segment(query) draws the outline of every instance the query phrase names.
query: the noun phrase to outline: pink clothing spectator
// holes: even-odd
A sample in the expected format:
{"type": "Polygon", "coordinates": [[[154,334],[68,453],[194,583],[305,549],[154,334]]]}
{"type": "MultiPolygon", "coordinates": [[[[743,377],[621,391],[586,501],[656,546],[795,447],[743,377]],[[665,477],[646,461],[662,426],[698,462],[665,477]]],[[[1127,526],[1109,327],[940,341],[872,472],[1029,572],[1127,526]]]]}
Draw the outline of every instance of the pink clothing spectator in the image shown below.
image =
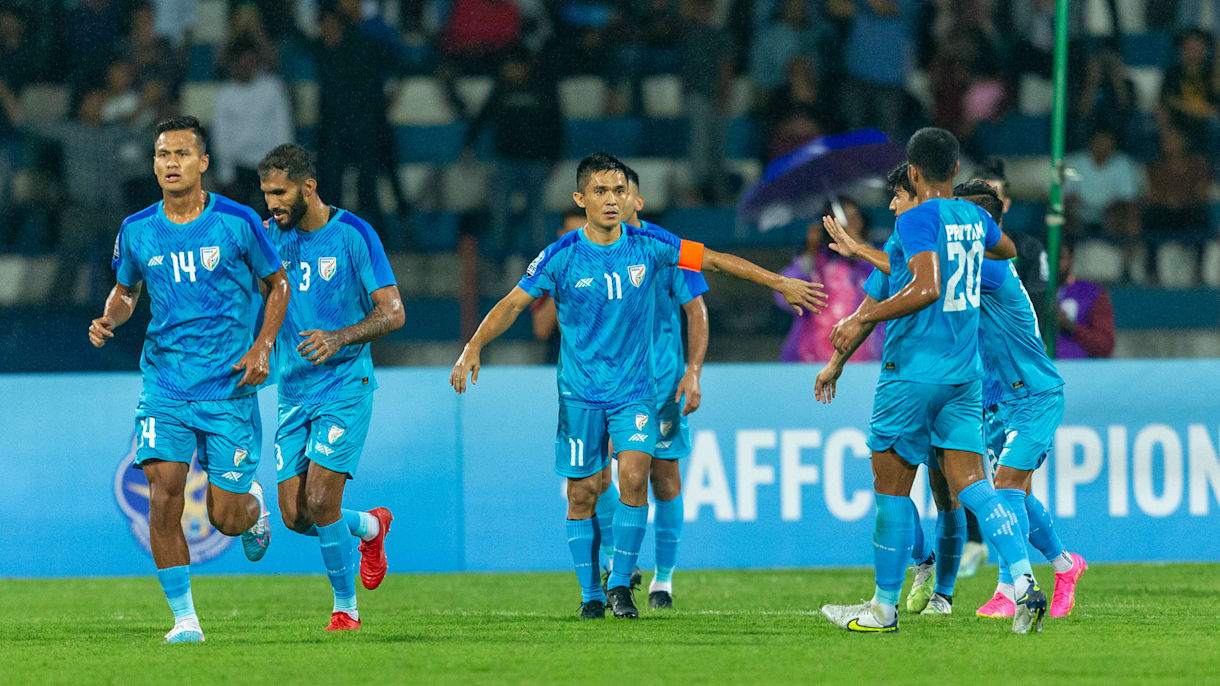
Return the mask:
{"type": "MultiPolygon", "coordinates": [[[[794,321],[781,352],[781,361],[800,362],[823,362],[829,360],[834,351],[830,338],[831,331],[836,323],[853,312],[865,297],[863,285],[873,268],[862,260],[847,260],[824,247],[818,250],[815,258],[808,253],[799,254],[782,272],[784,276],[823,283],[830,300],[826,310],[816,315],[795,316],[795,312],[779,294],[775,294],[777,306],[794,314],[794,321]]],[[[878,328],[853,355],[850,361],[874,361],[880,359],[883,337],[882,326],[878,328]]]]}

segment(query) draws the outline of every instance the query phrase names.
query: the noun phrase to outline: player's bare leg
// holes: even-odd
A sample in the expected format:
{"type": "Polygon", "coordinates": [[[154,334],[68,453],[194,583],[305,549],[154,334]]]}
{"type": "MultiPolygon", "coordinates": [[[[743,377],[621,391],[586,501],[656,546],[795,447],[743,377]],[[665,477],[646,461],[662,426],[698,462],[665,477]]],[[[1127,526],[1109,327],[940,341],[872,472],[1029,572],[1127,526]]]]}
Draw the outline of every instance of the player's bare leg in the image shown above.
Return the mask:
{"type": "Polygon", "coordinates": [[[278,483],[278,504],[282,521],[287,528],[301,534],[312,534],[315,522],[310,516],[306,501],[306,474],[302,473],[278,483]]]}
{"type": "Polygon", "coordinates": [[[341,505],[347,474],[330,470],[314,462],[310,462],[305,481],[305,502],[307,515],[316,525],[323,559],[334,594],[334,604],[328,631],[355,630],[360,629],[360,624],[356,601],[353,558],[348,524],[344,521],[341,505]]]}
{"type": "Polygon", "coordinates": [[[657,539],[656,552],[657,562],[655,574],[649,588],[649,606],[654,609],[669,609],[673,607],[672,594],[672,577],[680,535],[682,502],[678,499],[681,494],[681,473],[678,460],[664,460],[654,459],[652,463],[651,476],[652,491],[657,508],[654,525],[657,539]],[[672,521],[664,509],[667,505],[678,507],[672,513],[678,518],[672,521]]]}
{"type": "Polygon", "coordinates": [[[158,577],[175,618],[174,627],[164,636],[167,643],[203,642],[204,638],[194,607],[189,582],[189,570],[190,554],[182,528],[182,517],[185,505],[185,488],[189,467],[186,463],[165,461],[147,461],[142,467],[149,484],[149,524],[150,546],[158,572],[158,577]]]}

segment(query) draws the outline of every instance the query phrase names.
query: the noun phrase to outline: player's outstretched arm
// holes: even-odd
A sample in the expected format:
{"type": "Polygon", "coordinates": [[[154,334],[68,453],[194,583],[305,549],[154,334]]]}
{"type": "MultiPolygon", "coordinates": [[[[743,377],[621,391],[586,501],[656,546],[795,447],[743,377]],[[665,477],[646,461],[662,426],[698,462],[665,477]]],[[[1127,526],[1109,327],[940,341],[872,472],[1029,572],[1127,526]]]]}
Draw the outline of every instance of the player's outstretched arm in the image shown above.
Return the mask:
{"type": "Polygon", "coordinates": [[[520,287],[514,287],[512,291],[498,302],[487,314],[457,360],[451,373],[450,383],[457,393],[465,393],[468,375],[472,384],[476,384],[481,363],[480,358],[482,348],[507,330],[517,318],[521,312],[536,299],[520,287]]]}
{"type": "Polygon", "coordinates": [[[138,282],[133,286],[128,286],[116,281],[106,300],[102,316],[92,320],[88,332],[90,342],[96,347],[102,347],[108,338],[114,338],[114,329],[126,322],[133,313],[142,292],[142,282],[138,282]]]}
{"type": "Polygon", "coordinates": [[[823,225],[834,242],[830,243],[828,247],[837,253],[847,258],[858,258],[864,260],[879,270],[888,275],[890,271],[888,253],[859,242],[850,236],[834,216],[828,215],[823,217],[823,225]]]}
{"type": "Polygon", "coordinates": [[[859,329],[866,325],[894,319],[917,312],[937,301],[940,296],[939,258],[935,251],[925,251],[915,254],[908,262],[908,267],[912,275],[911,281],[899,291],[880,303],[867,298],[856,311],[836,324],[831,335],[831,342],[837,350],[847,352],[855,349],[850,346],[860,334],[859,329]]]}
{"type": "Polygon", "coordinates": [[[338,352],[344,346],[361,344],[373,341],[403,326],[406,318],[399,291],[396,285],[391,284],[374,290],[370,295],[374,307],[362,320],[352,325],[340,329],[329,331],[316,329],[298,332],[304,339],[297,347],[298,353],[312,362],[315,366],[321,364],[338,352]]]}
{"type": "Polygon", "coordinates": [[[282,268],[262,279],[267,288],[267,296],[264,307],[263,324],[251,348],[232,366],[233,370],[245,370],[237,385],[259,385],[265,381],[270,371],[270,357],[275,341],[284,318],[290,295],[290,285],[286,277],[285,272],[282,268]]]}
{"type": "Polygon", "coordinates": [[[821,290],[823,284],[783,276],[765,269],[745,259],[729,254],[705,249],[702,262],[702,270],[723,272],[744,280],[751,281],[767,287],[781,294],[790,305],[800,314],[821,312],[827,305],[827,294],[821,290]]]}
{"type": "MultiPolygon", "coordinates": [[[[815,399],[828,405],[836,395],[837,381],[843,370],[844,364],[873,331],[876,326],[875,322],[864,325],[855,333],[847,351],[835,350],[827,364],[819,373],[815,381],[815,399]]],[[[875,303],[873,298],[866,296],[864,301],[853,315],[858,314],[861,307],[870,302],[875,303]]]]}
{"type": "Polygon", "coordinates": [[[686,400],[682,412],[686,416],[697,410],[701,403],[701,395],[700,380],[709,338],[708,316],[707,307],[701,295],[682,305],[687,320],[687,367],[675,394],[675,402],[679,401],[685,393],[686,400]]]}
{"type": "Polygon", "coordinates": [[[1001,237],[998,243],[984,253],[985,258],[996,260],[1008,260],[1017,256],[1017,250],[1015,244],[1010,237],[1005,234],[1001,234],[1001,237]]]}

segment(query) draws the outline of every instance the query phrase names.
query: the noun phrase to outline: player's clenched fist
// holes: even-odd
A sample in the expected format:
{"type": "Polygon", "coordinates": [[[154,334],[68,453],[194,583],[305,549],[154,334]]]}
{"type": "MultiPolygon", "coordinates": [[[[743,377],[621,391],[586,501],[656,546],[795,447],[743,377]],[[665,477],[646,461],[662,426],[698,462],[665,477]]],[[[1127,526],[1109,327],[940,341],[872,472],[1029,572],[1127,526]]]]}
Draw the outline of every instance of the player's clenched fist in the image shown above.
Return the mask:
{"type": "Polygon", "coordinates": [[[824,284],[787,277],[784,278],[777,290],[794,309],[800,314],[807,312],[815,314],[824,310],[827,305],[827,294],[821,290],[824,284]]]}
{"type": "Polygon", "coordinates": [[[831,334],[831,341],[836,350],[845,354],[851,352],[852,348],[861,332],[863,325],[854,313],[842,319],[834,327],[831,334]]]}
{"type": "Polygon", "coordinates": [[[450,383],[457,393],[461,394],[466,391],[467,377],[469,375],[471,384],[476,384],[481,365],[479,351],[468,348],[463,350],[452,371],[450,383]]]}
{"type": "Polygon", "coordinates": [[[92,320],[88,333],[90,341],[95,347],[102,347],[108,338],[114,338],[113,328],[114,328],[113,320],[109,316],[104,316],[92,320]]]}

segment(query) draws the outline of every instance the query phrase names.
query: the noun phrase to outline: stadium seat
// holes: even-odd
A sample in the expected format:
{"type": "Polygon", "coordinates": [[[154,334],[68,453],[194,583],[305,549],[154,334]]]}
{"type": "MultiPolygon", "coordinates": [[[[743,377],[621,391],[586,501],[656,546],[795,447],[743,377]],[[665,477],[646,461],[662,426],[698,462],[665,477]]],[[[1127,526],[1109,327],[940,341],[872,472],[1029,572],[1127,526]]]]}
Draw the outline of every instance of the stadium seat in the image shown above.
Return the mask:
{"type": "Polygon", "coordinates": [[[1028,116],[1041,116],[1049,114],[1052,109],[1054,90],[1052,81],[1028,73],[1021,76],[1018,89],[1018,108],[1021,114],[1028,116]]]}
{"type": "Polygon", "coordinates": [[[572,195],[575,188],[575,179],[578,162],[574,161],[563,161],[555,165],[546,183],[544,194],[544,202],[548,210],[562,212],[574,206],[572,195]]]}
{"type": "Polygon", "coordinates": [[[609,90],[605,81],[598,76],[577,76],[563,79],[558,85],[558,89],[561,111],[566,119],[597,119],[606,115],[609,90]]]}
{"type": "Polygon", "coordinates": [[[293,98],[293,113],[298,127],[309,127],[316,126],[318,121],[319,97],[319,91],[317,83],[309,81],[295,81],[290,84],[289,88],[293,98]]]}
{"type": "Polygon", "coordinates": [[[181,92],[181,108],[183,112],[188,112],[197,117],[206,127],[212,124],[213,106],[216,96],[221,86],[216,82],[201,82],[199,83],[187,83],[183,85],[181,92]]]}
{"type": "Polygon", "coordinates": [[[422,162],[443,164],[456,162],[461,153],[466,129],[466,124],[456,123],[447,125],[431,126],[399,126],[394,129],[398,148],[398,159],[399,163],[422,162]]]}
{"type": "Polygon", "coordinates": [[[185,80],[189,82],[199,82],[218,80],[219,64],[216,55],[216,46],[208,43],[197,43],[190,46],[185,80]]]}
{"type": "Polygon", "coordinates": [[[457,80],[454,86],[458,96],[467,110],[467,115],[473,117],[480,111],[490,95],[494,87],[494,80],[489,77],[464,77],[457,80]]]}
{"type": "Polygon", "coordinates": [[[225,45],[229,23],[229,2],[225,0],[198,0],[195,12],[195,22],[192,28],[192,40],[201,43],[207,43],[219,46],[225,45]]]}
{"type": "Polygon", "coordinates": [[[906,92],[922,105],[925,112],[933,112],[935,107],[935,99],[932,93],[929,75],[926,71],[918,69],[911,69],[908,73],[904,85],[906,92]]]}
{"type": "Polygon", "coordinates": [[[1203,253],[1201,267],[1202,280],[1205,285],[1215,288],[1220,286],[1220,244],[1215,241],[1210,241],[1205,247],[1203,253]]]}
{"type": "Polygon", "coordinates": [[[1135,90],[1137,105],[1143,112],[1155,112],[1159,103],[1164,75],[1162,69],[1156,66],[1129,66],[1127,70],[1127,75],[1132,81],[1135,90]]]}
{"type": "Polygon", "coordinates": [[[623,117],[596,119],[569,119],[564,122],[565,138],[564,159],[579,159],[595,151],[603,150],[621,158],[641,155],[643,140],[643,124],[639,119],[623,117]]]}
{"type": "Polygon", "coordinates": [[[753,186],[761,177],[763,169],[762,163],[756,158],[727,159],[726,166],[730,173],[734,173],[741,177],[743,191],[753,186]]]}
{"type": "Polygon", "coordinates": [[[645,213],[661,212],[672,205],[672,192],[675,163],[671,160],[659,158],[624,159],[624,161],[635,170],[640,177],[641,192],[645,199],[645,213]]]}
{"type": "Polygon", "coordinates": [[[70,92],[67,87],[49,83],[37,83],[27,87],[21,92],[20,103],[24,117],[29,120],[44,121],[57,121],[68,116],[70,101],[70,92]]]}
{"type": "Polygon", "coordinates": [[[1049,192],[1050,178],[1050,158],[1046,156],[1020,156],[1006,158],[1006,174],[1008,178],[1009,193],[1013,198],[1045,200],[1049,192]]]}
{"type": "Polygon", "coordinates": [[[1012,156],[1037,154],[1042,155],[1049,154],[1050,126],[1050,118],[1046,116],[1031,117],[1016,113],[1011,113],[1002,120],[995,122],[986,121],[978,123],[974,135],[975,143],[984,154],[1008,155],[1012,156]]]}
{"type": "MultiPolygon", "coordinates": [[[[428,253],[457,250],[460,216],[452,212],[428,212],[415,214],[412,223],[412,240],[415,250],[428,253]]],[[[421,290],[426,294],[434,294],[441,290],[451,290],[456,296],[457,286],[457,278],[456,261],[452,270],[446,274],[437,274],[432,268],[432,254],[420,265],[424,284],[421,290]],[[452,287],[431,283],[437,280],[452,282],[452,287]]]]}
{"type": "Polygon", "coordinates": [[[21,294],[28,270],[28,259],[23,257],[14,255],[0,255],[0,305],[11,305],[17,303],[21,294]]]}
{"type": "Polygon", "coordinates": [[[24,258],[27,269],[24,280],[18,295],[18,303],[36,304],[45,302],[50,295],[51,289],[55,278],[59,260],[51,254],[24,258]]]}
{"type": "Polygon", "coordinates": [[[1074,263],[1075,274],[1080,278],[1093,281],[1110,282],[1118,280],[1123,273],[1123,254],[1121,249],[1110,243],[1096,239],[1083,241],[1077,246],[1074,263]]]}
{"type": "Polygon", "coordinates": [[[1171,288],[1189,288],[1197,285],[1194,267],[1196,261],[1201,258],[1197,251],[1177,241],[1165,241],[1158,246],[1156,257],[1157,283],[1162,287],[1171,288]]]}
{"type": "Polygon", "coordinates": [[[644,78],[641,84],[641,88],[644,110],[649,117],[664,119],[672,119],[681,117],[683,113],[683,90],[680,78],[674,75],[657,75],[644,78]]]}
{"type": "Polygon", "coordinates": [[[1172,63],[1174,52],[1172,35],[1166,31],[1151,31],[1140,34],[1130,34],[1121,36],[1120,48],[1124,63],[1131,66],[1166,68],[1172,63]]]}
{"type": "Polygon", "coordinates": [[[761,145],[759,141],[760,135],[756,125],[752,119],[741,117],[728,122],[725,141],[725,156],[730,159],[740,159],[756,157],[760,149],[761,145]]]}
{"type": "Polygon", "coordinates": [[[429,126],[443,125],[452,123],[455,117],[443,88],[438,80],[428,77],[411,77],[400,82],[398,95],[391,104],[388,116],[390,123],[394,125],[429,126]]]}
{"type": "MultiPolygon", "coordinates": [[[[464,163],[445,166],[442,170],[442,193],[444,208],[462,212],[485,207],[487,203],[489,191],[489,166],[479,163],[464,163]]],[[[497,197],[497,201],[504,200],[497,197]]]]}
{"type": "Polygon", "coordinates": [[[434,165],[424,163],[400,164],[397,171],[400,184],[417,210],[427,211],[438,209],[442,199],[434,165]]]}

